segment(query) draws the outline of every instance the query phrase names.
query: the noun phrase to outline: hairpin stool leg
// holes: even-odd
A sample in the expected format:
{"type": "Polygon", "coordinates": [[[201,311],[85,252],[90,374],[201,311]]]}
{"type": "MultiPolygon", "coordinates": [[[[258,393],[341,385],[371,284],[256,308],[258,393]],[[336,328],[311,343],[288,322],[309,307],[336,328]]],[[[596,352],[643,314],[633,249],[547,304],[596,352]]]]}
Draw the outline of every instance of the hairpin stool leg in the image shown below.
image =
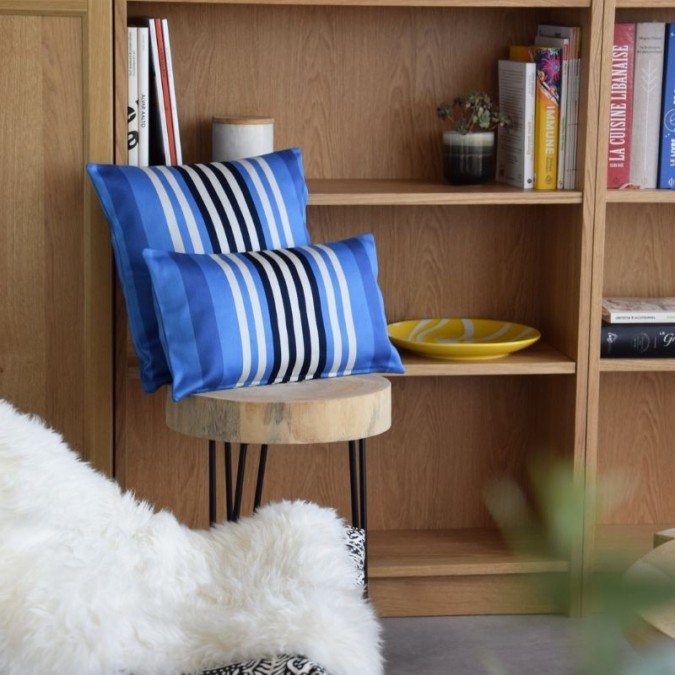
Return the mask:
{"type": "Polygon", "coordinates": [[[254,503],[254,511],[258,509],[261,503],[262,497],[264,477],[268,451],[268,444],[261,444],[260,451],[259,462],[255,496],[254,503]]]}
{"type": "Polygon", "coordinates": [[[217,497],[216,496],[217,489],[216,480],[216,442],[210,439],[208,443],[209,452],[208,477],[209,481],[208,485],[209,495],[209,520],[211,526],[216,522],[217,497]]]}

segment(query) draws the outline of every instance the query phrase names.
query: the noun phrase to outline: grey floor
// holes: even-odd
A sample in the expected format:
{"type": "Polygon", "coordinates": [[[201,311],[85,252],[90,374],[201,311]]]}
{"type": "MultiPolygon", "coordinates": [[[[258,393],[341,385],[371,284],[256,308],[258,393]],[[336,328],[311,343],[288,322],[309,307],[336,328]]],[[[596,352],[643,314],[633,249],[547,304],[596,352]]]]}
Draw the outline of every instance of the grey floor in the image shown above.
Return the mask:
{"type": "MultiPolygon", "coordinates": [[[[586,620],[555,616],[483,616],[469,617],[388,618],[383,620],[386,675],[575,675],[590,671],[582,669],[593,628],[586,620]]],[[[609,633],[620,659],[621,667],[609,669],[600,668],[597,675],[633,675],[644,670],[644,659],[639,658],[619,632],[610,629],[609,633]]],[[[657,671],[675,673],[675,667],[666,671],[657,671]]]]}

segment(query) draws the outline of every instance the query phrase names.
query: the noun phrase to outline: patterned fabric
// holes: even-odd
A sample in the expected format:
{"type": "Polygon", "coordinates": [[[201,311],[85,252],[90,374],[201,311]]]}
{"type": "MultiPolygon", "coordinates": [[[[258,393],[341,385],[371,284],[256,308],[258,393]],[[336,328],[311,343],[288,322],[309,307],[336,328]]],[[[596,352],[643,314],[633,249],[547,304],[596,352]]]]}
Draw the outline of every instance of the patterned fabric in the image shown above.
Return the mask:
{"type": "Polygon", "coordinates": [[[203,675],[328,675],[326,670],[319,665],[301,656],[280,655],[276,657],[249,661],[243,663],[230,665],[203,672],[203,675]]]}
{"type": "Polygon", "coordinates": [[[346,528],[346,543],[350,556],[354,563],[354,569],[355,573],[354,582],[355,587],[365,587],[365,566],[366,544],[366,539],[365,530],[351,526],[346,528]]]}
{"type": "Polygon", "coordinates": [[[376,372],[403,372],[400,357],[389,341],[382,297],[377,282],[377,265],[375,243],[371,234],[337,242],[271,251],[231,254],[194,255],[148,250],[144,253],[151,275],[162,339],[173,380],[173,397],[176,402],[189,394],[220,389],[376,372]]]}
{"type": "Polygon", "coordinates": [[[289,149],[259,157],[230,162],[221,162],[170,167],[164,166],[140,167],[89,164],[87,168],[110,225],[118,273],[126,302],[131,334],[140,364],[142,386],[147,393],[170,381],[170,374],[159,338],[149,277],[141,253],[146,248],[192,253],[207,253],[257,250],[304,245],[310,243],[306,222],[307,193],[300,149],[289,149]]]}

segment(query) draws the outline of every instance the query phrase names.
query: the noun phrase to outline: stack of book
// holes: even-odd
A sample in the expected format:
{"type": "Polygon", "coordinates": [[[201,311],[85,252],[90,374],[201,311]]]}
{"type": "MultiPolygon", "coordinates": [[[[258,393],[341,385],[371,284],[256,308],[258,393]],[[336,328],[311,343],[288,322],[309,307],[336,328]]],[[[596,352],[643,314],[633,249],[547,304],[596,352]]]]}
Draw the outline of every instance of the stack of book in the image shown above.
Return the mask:
{"type": "Polygon", "coordinates": [[[498,73],[500,109],[512,117],[513,127],[499,130],[497,161],[497,180],[517,187],[541,190],[574,189],[576,182],[576,155],[577,141],[581,36],[579,27],[548,25],[539,25],[533,44],[509,47],[509,60],[499,60],[498,73]]]}
{"type": "Polygon", "coordinates": [[[136,25],[128,26],[128,107],[127,111],[128,133],[128,164],[136,166],[147,166],[151,164],[182,164],[182,155],[169,36],[168,21],[162,18],[149,18],[136,21],[136,25]]]}
{"type": "Polygon", "coordinates": [[[608,158],[608,189],[675,188],[675,25],[658,22],[620,23],[615,25],[612,58],[608,158]]]}
{"type": "Polygon", "coordinates": [[[601,358],[675,358],[675,297],[642,298],[632,297],[607,297],[603,299],[602,316],[603,324],[601,330],[601,358]]]}

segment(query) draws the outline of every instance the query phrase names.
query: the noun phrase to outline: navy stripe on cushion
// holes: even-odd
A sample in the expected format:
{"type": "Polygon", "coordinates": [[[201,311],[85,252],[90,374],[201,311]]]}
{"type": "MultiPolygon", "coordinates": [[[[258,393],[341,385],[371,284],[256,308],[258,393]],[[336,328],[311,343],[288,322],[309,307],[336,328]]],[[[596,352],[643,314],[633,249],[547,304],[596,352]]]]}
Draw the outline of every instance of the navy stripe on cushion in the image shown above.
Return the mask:
{"type": "Polygon", "coordinates": [[[126,302],[131,335],[139,360],[143,389],[149,393],[172,380],[161,343],[154,310],[149,276],[142,254],[144,248],[191,253],[222,253],[298,246],[310,243],[306,222],[307,193],[300,149],[293,148],[262,156],[229,162],[175,166],[155,166],[142,168],[129,166],[89,164],[87,168],[110,226],[118,274],[126,302]]]}
{"type": "Polygon", "coordinates": [[[179,400],[192,393],[256,385],[377,372],[403,372],[400,357],[389,341],[382,297],[376,278],[377,267],[375,243],[371,234],[342,241],[270,251],[198,255],[146,249],[144,255],[151,277],[163,343],[173,380],[173,399],[179,400]]]}

